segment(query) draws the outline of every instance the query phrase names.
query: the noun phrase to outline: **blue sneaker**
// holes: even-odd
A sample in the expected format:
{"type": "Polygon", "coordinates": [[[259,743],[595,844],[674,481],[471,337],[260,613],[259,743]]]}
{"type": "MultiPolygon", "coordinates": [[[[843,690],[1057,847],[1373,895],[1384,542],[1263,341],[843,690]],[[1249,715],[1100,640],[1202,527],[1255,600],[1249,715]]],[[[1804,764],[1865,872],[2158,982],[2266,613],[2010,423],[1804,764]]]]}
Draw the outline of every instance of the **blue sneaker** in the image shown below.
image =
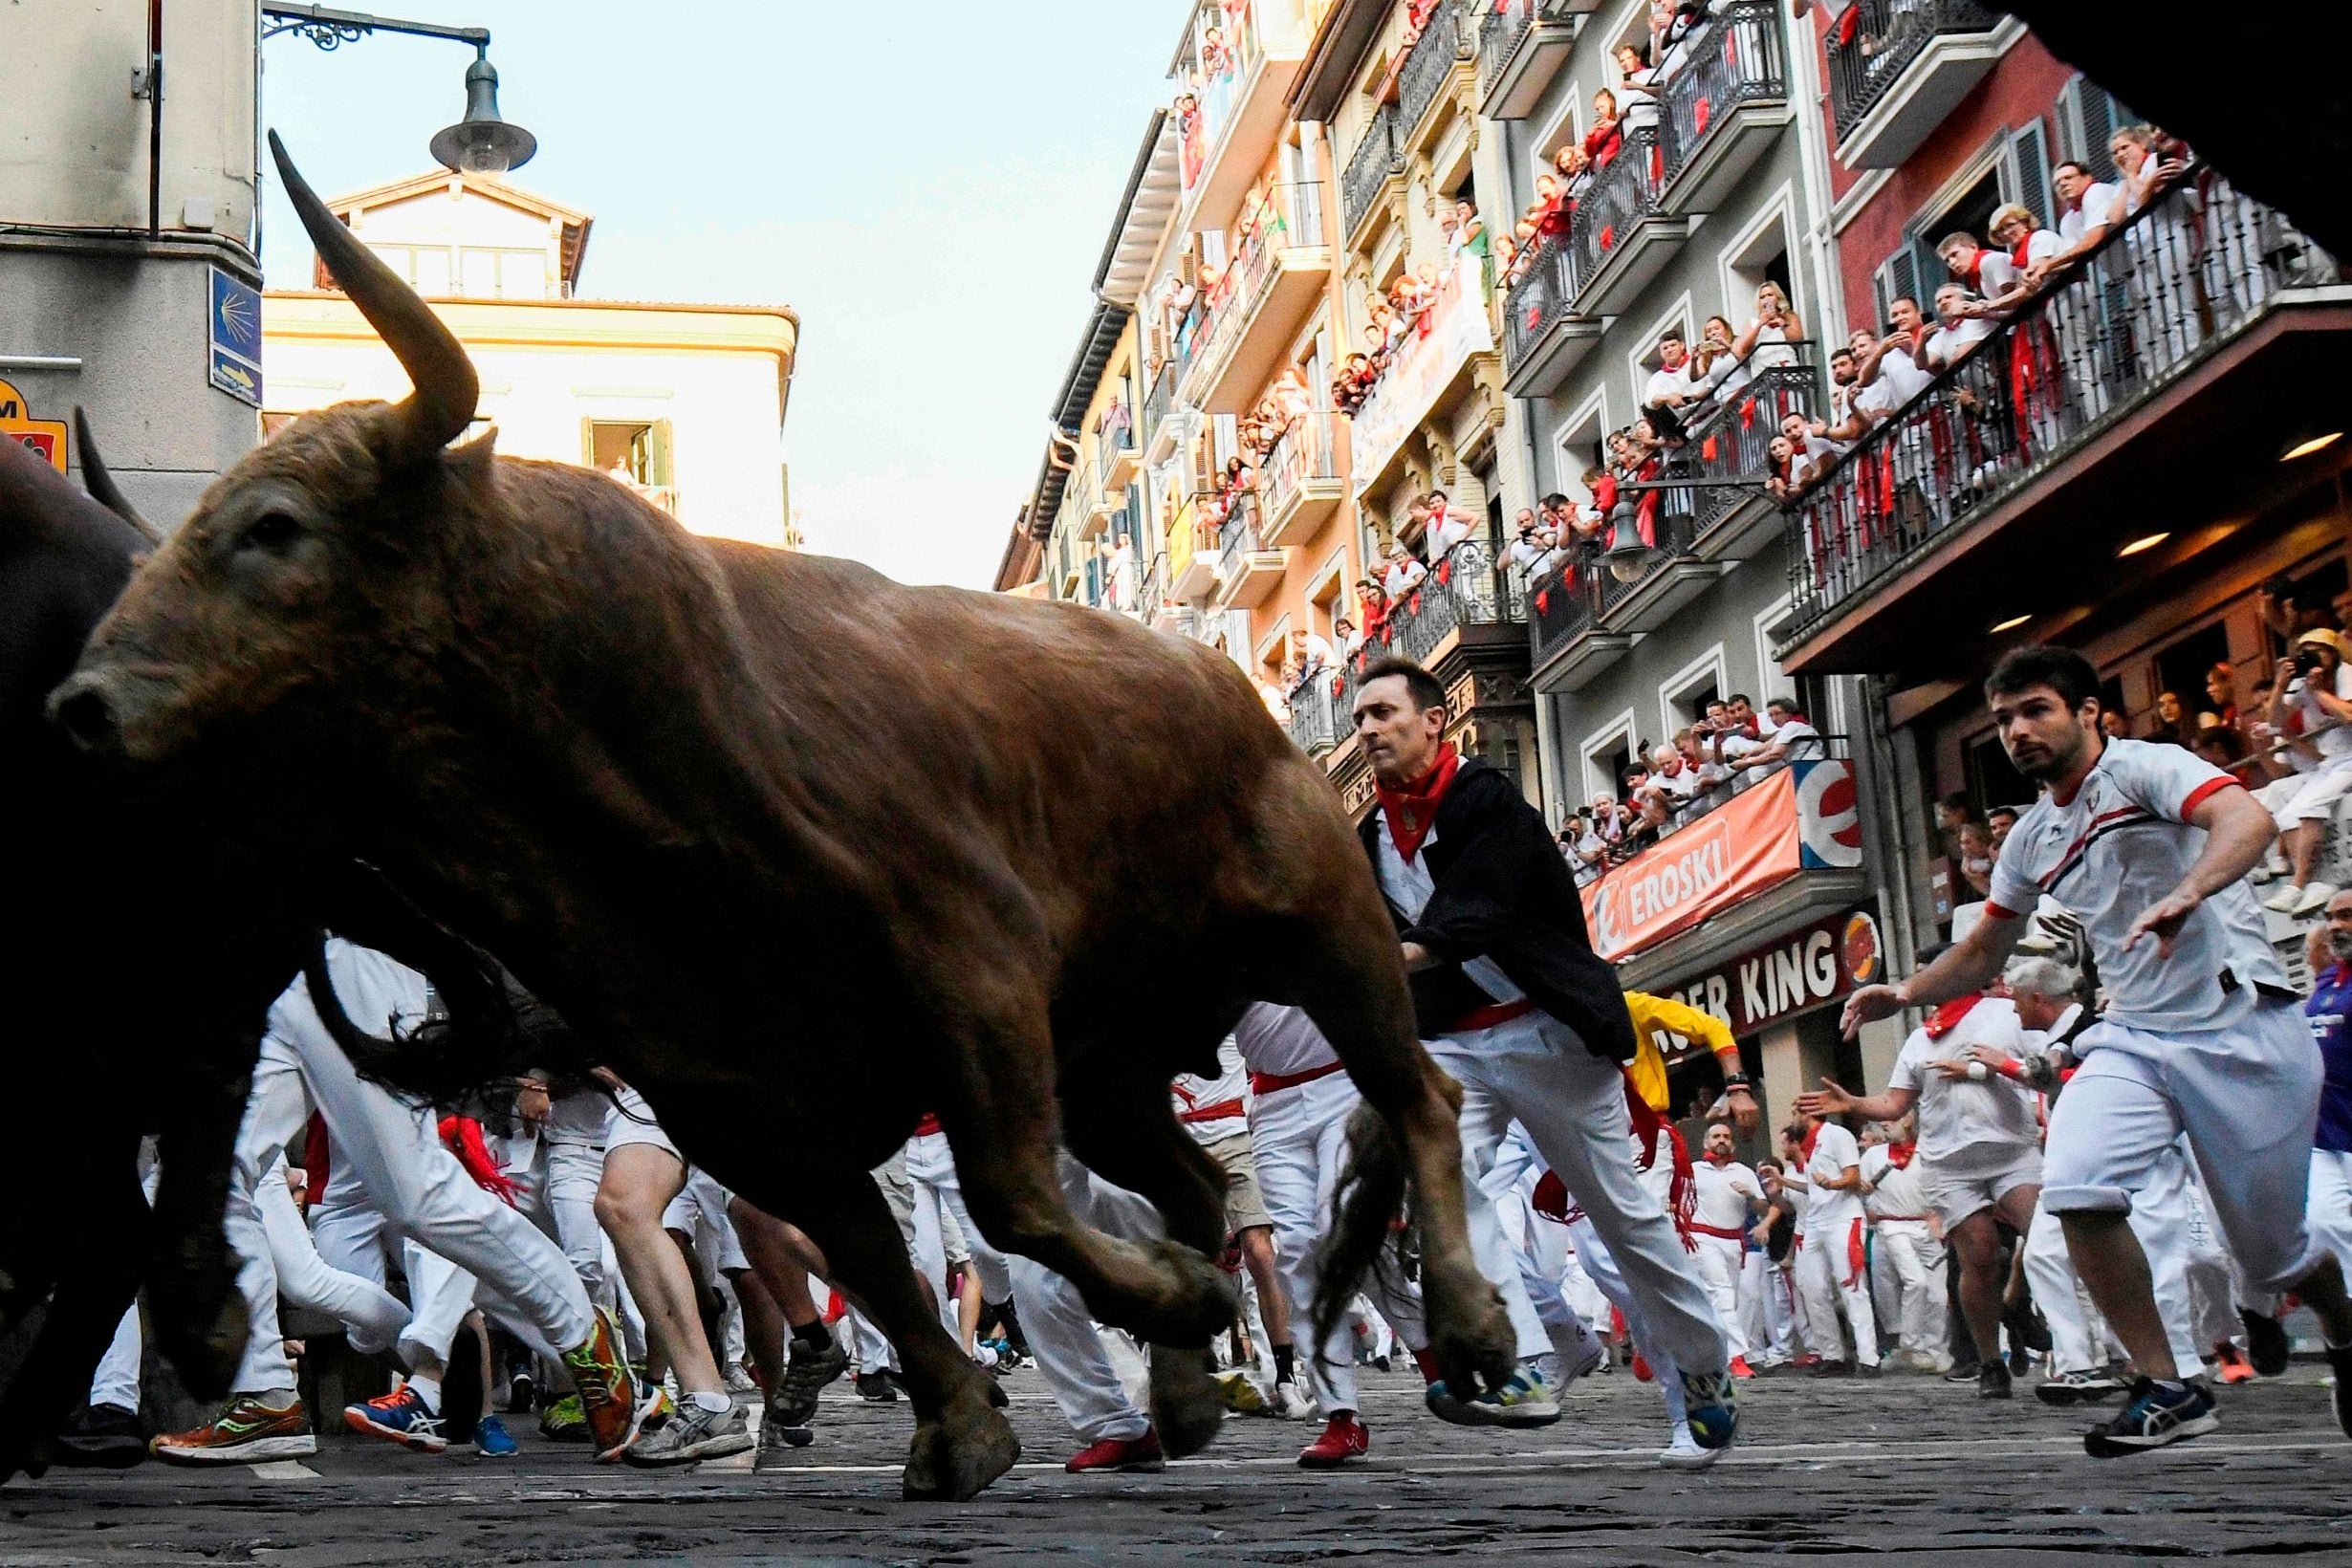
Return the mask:
{"type": "Polygon", "coordinates": [[[477,1421],[475,1428],[475,1443],[478,1453],[486,1458],[506,1458],[514,1456],[518,1451],[518,1445],[497,1416],[486,1414],[477,1421]]]}
{"type": "Polygon", "coordinates": [[[441,1418],[429,1410],[415,1393],[404,1384],[400,1388],[372,1400],[345,1407],[345,1425],[355,1432],[379,1437],[418,1451],[440,1454],[448,1446],[441,1418]]]}
{"type": "Polygon", "coordinates": [[[1686,1403],[1686,1419],[1693,1440],[1702,1450],[1718,1451],[1729,1448],[1735,1438],[1738,1423],[1736,1385],[1729,1371],[1681,1375],[1686,1403]]]}
{"type": "Polygon", "coordinates": [[[1561,1409],[1541,1371],[1523,1363],[1500,1389],[1464,1399],[1453,1394],[1442,1379],[1428,1383],[1424,1400],[1431,1412],[1450,1424],[1523,1427],[1547,1426],[1560,1419],[1561,1409]]]}
{"type": "Polygon", "coordinates": [[[2193,1383],[2180,1383],[2165,1385],[2144,1377],[2136,1381],[2123,1408],[2112,1421],[2084,1434],[2085,1451],[2093,1457],[2116,1457],[2167,1446],[2215,1429],[2219,1424],[2211,1396],[2193,1383]]]}

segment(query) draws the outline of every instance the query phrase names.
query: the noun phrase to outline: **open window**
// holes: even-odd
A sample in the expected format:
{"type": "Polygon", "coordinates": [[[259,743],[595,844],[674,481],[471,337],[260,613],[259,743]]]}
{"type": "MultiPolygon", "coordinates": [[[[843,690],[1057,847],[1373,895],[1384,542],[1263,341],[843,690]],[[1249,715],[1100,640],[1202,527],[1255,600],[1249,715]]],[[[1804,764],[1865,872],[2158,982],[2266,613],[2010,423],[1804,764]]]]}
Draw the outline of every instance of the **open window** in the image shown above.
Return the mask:
{"type": "Polygon", "coordinates": [[[1601,793],[1622,797],[1625,776],[1634,764],[1636,738],[1633,713],[1628,709],[1604,729],[1586,738],[1580,749],[1584,776],[1583,803],[1601,793]]]}
{"type": "Polygon", "coordinates": [[[673,485],[669,421],[608,421],[589,420],[582,422],[585,465],[642,490],[665,490],[673,485]]]}

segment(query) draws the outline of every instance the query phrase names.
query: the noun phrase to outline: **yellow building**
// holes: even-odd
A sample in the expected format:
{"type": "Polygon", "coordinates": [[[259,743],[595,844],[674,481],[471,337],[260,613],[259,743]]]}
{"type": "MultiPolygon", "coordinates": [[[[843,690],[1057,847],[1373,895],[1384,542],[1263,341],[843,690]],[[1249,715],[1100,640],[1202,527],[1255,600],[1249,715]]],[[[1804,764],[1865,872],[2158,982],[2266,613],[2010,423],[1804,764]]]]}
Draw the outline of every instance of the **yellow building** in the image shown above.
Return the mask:
{"type": "MultiPolygon", "coordinates": [[[[781,442],[799,322],[787,306],[640,302],[581,297],[578,284],[593,218],[492,177],[436,171],[329,201],[359,236],[423,293],[468,348],[481,379],[480,421],[496,427],[502,453],[586,465],[630,484],[699,534],[796,548],[781,442]]],[[[321,273],[311,291],[269,291],[263,298],[265,428],[332,402],[403,396],[408,381],[370,327],[321,273]]]]}

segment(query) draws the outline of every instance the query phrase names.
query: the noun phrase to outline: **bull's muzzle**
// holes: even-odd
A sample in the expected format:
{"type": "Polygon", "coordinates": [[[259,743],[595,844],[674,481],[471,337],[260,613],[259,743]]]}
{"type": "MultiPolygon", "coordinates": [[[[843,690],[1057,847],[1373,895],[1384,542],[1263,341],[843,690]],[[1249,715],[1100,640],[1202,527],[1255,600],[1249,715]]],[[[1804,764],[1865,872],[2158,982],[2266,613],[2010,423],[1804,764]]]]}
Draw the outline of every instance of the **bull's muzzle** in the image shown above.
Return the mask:
{"type": "Polygon", "coordinates": [[[50,696],[47,712],[82,752],[119,758],[123,752],[123,739],[109,677],[103,672],[86,671],[72,676],[50,696]]]}

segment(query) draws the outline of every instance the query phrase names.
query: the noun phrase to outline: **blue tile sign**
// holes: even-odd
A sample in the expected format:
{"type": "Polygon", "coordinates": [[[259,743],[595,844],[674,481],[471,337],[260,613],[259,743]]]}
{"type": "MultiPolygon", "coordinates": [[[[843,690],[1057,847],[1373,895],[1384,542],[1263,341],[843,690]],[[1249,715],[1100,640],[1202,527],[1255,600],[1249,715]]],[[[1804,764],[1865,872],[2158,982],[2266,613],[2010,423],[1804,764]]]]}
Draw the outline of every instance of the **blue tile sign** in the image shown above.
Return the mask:
{"type": "Polygon", "coordinates": [[[210,384],[258,408],[262,403],[262,343],[261,298],[259,291],[217,268],[211,269],[208,323],[210,384]]]}

